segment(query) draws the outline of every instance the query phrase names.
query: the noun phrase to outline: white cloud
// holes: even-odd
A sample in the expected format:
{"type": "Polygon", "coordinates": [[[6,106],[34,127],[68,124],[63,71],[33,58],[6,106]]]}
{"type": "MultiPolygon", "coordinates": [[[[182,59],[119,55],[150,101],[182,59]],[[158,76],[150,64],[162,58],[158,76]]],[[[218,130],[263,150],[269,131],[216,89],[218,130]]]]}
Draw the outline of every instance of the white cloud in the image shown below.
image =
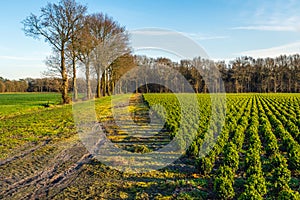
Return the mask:
{"type": "Polygon", "coordinates": [[[234,27],[231,29],[236,30],[253,30],[270,31],[299,31],[299,27],[293,26],[280,26],[264,25],[259,25],[255,26],[244,26],[234,27]]]}
{"type": "Polygon", "coordinates": [[[178,34],[178,32],[173,31],[169,30],[165,30],[159,29],[156,30],[148,28],[147,29],[135,30],[129,31],[130,34],[137,35],[142,35],[153,36],[170,35],[178,34]]]}
{"type": "Polygon", "coordinates": [[[145,28],[147,29],[135,30],[130,31],[128,32],[134,36],[134,37],[141,36],[169,36],[167,35],[174,36],[183,35],[195,40],[208,40],[221,39],[225,39],[230,38],[227,36],[213,35],[197,33],[179,32],[171,30],[168,30],[156,28],[152,29],[153,28],[145,28]]]}
{"type": "Polygon", "coordinates": [[[241,53],[236,53],[233,55],[240,56],[250,56],[256,58],[260,57],[261,58],[270,57],[274,57],[279,56],[284,54],[288,55],[295,54],[299,54],[300,52],[300,42],[296,42],[271,48],[260,49],[248,51],[240,52],[241,53]]]}
{"type": "Polygon", "coordinates": [[[187,33],[183,32],[181,33],[193,39],[198,40],[209,40],[222,39],[226,39],[230,37],[228,36],[223,36],[215,35],[211,35],[196,33],[187,33]]]}
{"type": "Polygon", "coordinates": [[[288,31],[293,32],[300,31],[300,15],[299,11],[300,3],[299,1],[291,0],[275,0],[273,1],[262,1],[257,4],[258,5],[253,11],[249,10],[244,16],[243,25],[234,27],[231,29],[236,30],[248,30],[271,31],[288,31]]]}

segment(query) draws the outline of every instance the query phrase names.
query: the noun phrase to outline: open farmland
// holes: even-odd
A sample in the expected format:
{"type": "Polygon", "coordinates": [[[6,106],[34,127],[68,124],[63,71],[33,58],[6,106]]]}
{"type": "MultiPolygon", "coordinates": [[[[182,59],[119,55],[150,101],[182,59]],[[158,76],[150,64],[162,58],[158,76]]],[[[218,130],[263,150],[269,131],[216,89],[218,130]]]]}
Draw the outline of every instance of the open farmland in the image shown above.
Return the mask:
{"type": "MultiPolygon", "coordinates": [[[[86,149],[79,139],[74,123],[71,105],[58,105],[60,96],[56,94],[20,94],[0,94],[0,199],[123,199],[278,199],[299,199],[300,181],[300,94],[226,94],[226,114],[225,121],[215,144],[210,152],[206,156],[199,158],[198,155],[206,137],[215,133],[219,126],[208,128],[209,120],[213,117],[218,118],[217,112],[213,112],[216,116],[210,116],[210,95],[201,94],[197,95],[197,99],[201,106],[196,112],[201,113],[194,140],[185,154],[171,165],[157,171],[132,174],[118,171],[106,166],[93,157],[86,149]]],[[[111,109],[111,96],[94,100],[98,121],[102,123],[107,133],[107,137],[119,147],[134,152],[146,153],[157,149],[171,141],[180,127],[182,119],[187,121],[186,125],[193,116],[181,115],[179,103],[174,94],[119,95],[120,100],[130,98],[129,110],[133,113],[135,123],[142,125],[149,123],[149,106],[160,104],[165,108],[167,114],[165,124],[162,131],[147,141],[137,137],[125,137],[114,122],[111,109]]],[[[190,94],[179,94],[180,98],[189,100],[190,94]]],[[[163,115],[160,109],[156,109],[158,116],[163,115]]],[[[182,127],[189,131],[188,127],[182,127]]]]}

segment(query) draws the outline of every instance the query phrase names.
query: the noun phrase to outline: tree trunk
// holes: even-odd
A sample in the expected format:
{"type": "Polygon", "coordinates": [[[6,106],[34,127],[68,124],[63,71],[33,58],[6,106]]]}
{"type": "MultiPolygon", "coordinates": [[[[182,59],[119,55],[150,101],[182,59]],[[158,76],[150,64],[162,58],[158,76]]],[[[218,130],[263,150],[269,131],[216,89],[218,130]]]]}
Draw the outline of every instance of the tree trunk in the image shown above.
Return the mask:
{"type": "Polygon", "coordinates": [[[73,75],[73,99],[76,101],[78,98],[77,81],[76,70],[76,62],[75,58],[76,59],[74,55],[72,59],[73,75]]]}
{"type": "Polygon", "coordinates": [[[108,78],[109,72],[107,68],[106,76],[106,80],[105,78],[106,82],[106,90],[105,88],[106,95],[110,96],[110,85],[109,76],[108,78]]]}
{"type": "Polygon", "coordinates": [[[97,90],[96,94],[97,92],[96,97],[99,98],[101,97],[101,77],[100,79],[101,75],[100,77],[101,73],[100,75],[100,70],[98,70],[97,75],[97,90]]]}
{"type": "Polygon", "coordinates": [[[148,84],[146,79],[143,80],[145,80],[146,92],[147,93],[149,93],[149,89],[148,84]]]}
{"type": "Polygon", "coordinates": [[[122,94],[123,89],[122,91],[123,83],[123,81],[120,81],[118,85],[119,85],[119,93],[117,94],[122,94]]]}
{"type": "Polygon", "coordinates": [[[117,88],[115,88],[115,83],[113,80],[111,83],[111,94],[117,93],[117,88]]]}
{"type": "Polygon", "coordinates": [[[277,87],[276,76],[274,79],[274,93],[277,93],[277,87]]]}
{"type": "Polygon", "coordinates": [[[61,67],[62,83],[62,91],[61,89],[63,104],[67,104],[70,103],[70,99],[68,95],[68,80],[66,67],[65,62],[65,58],[64,45],[62,45],[63,49],[62,47],[61,54],[61,67]]]}
{"type": "Polygon", "coordinates": [[[207,93],[207,86],[205,82],[204,87],[204,93],[207,93]]]}
{"type": "Polygon", "coordinates": [[[292,92],[291,85],[291,77],[289,75],[288,82],[288,92],[291,93],[292,92]]]}
{"type": "Polygon", "coordinates": [[[106,71],[105,69],[102,75],[101,83],[102,95],[103,96],[105,96],[106,84],[105,77],[106,77],[105,73],[106,75],[106,71]]]}
{"type": "Polygon", "coordinates": [[[99,98],[101,97],[101,80],[98,76],[97,79],[97,92],[96,97],[99,98]]]}
{"type": "Polygon", "coordinates": [[[235,93],[236,93],[240,92],[238,90],[238,82],[235,78],[234,88],[235,86],[235,93]]]}
{"type": "Polygon", "coordinates": [[[90,76],[90,66],[89,66],[90,64],[88,60],[85,64],[86,68],[86,97],[87,99],[91,99],[91,89],[90,78],[89,80],[90,76]]]}

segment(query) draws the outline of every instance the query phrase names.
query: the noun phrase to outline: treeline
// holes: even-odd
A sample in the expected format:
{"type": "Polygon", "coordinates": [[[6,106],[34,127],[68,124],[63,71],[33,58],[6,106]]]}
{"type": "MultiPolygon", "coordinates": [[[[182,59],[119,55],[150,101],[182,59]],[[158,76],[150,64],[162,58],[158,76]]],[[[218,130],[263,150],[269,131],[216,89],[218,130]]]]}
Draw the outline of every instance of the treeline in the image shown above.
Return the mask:
{"type": "MultiPolygon", "coordinates": [[[[145,56],[134,56],[127,54],[118,58],[108,66],[105,79],[107,83],[100,85],[101,96],[110,95],[114,92],[119,93],[139,92],[148,93],[153,92],[157,93],[172,92],[168,85],[175,87],[181,92],[187,92],[184,82],[177,76],[183,76],[196,93],[204,93],[225,91],[231,93],[254,92],[266,93],[271,92],[295,93],[300,92],[300,58],[299,54],[292,55],[288,56],[284,55],[274,58],[256,59],[249,57],[241,57],[227,63],[223,61],[216,62],[198,57],[191,60],[183,60],[179,62],[173,62],[169,59],[165,58],[149,58],[145,56]],[[212,70],[208,79],[203,78],[203,69],[214,66],[218,71],[212,70]],[[164,67],[170,68],[170,72],[161,73],[164,67]],[[139,67],[139,71],[133,71],[131,70],[139,67]],[[160,82],[161,84],[154,83],[160,82]]],[[[17,81],[5,79],[0,77],[0,92],[61,92],[62,86],[62,82],[61,78],[22,79],[17,81]]],[[[86,78],[76,78],[77,93],[86,93],[87,83],[86,78]]],[[[96,77],[90,77],[89,82],[92,94],[97,94],[98,82],[96,77]]],[[[72,74],[68,76],[69,83],[68,92],[74,92],[72,74]]],[[[90,74],[96,74],[93,69],[90,74]]]]}
{"type": "MultiPolygon", "coordinates": [[[[11,80],[0,77],[0,93],[21,92],[61,92],[62,79],[56,77],[34,78],[28,78],[16,80],[11,80]]],[[[84,78],[77,78],[77,89],[79,93],[83,93],[85,92],[86,82],[84,78]]],[[[69,82],[71,83],[68,88],[68,92],[73,92],[72,84],[72,80],[73,79],[69,78],[69,82]]],[[[91,88],[95,88],[96,84],[96,80],[91,80],[91,88]]]]}
{"type": "Polygon", "coordinates": [[[25,80],[21,79],[17,81],[15,80],[4,79],[3,77],[0,77],[0,93],[7,92],[27,92],[28,86],[28,82],[25,80]]]}
{"type": "MultiPolygon", "coordinates": [[[[61,79],[59,78],[35,78],[37,79],[30,78],[15,80],[11,80],[0,77],[0,93],[9,92],[60,92],[61,84],[61,79]]],[[[73,89],[69,88],[70,92],[73,89]]]]}
{"type": "MultiPolygon", "coordinates": [[[[178,63],[166,58],[158,58],[156,59],[139,56],[135,57],[135,64],[140,67],[144,67],[144,70],[139,70],[137,74],[127,74],[128,77],[124,81],[129,83],[119,85],[127,85],[132,91],[135,90],[139,92],[171,92],[170,88],[164,86],[169,84],[178,88],[182,88],[181,92],[187,92],[185,84],[179,77],[176,72],[179,72],[188,82],[196,93],[213,93],[217,92],[242,93],[250,92],[269,93],[275,93],[279,92],[286,93],[295,93],[300,92],[300,56],[298,54],[288,56],[284,55],[274,58],[261,58],[255,59],[251,57],[241,57],[226,63],[223,61],[216,62],[198,57],[191,60],[182,60],[178,63]],[[147,84],[147,78],[152,78],[163,84],[147,84]],[[168,74],[162,72],[161,67],[168,67],[172,69],[168,74]],[[145,86],[138,87],[142,82],[145,86]],[[154,72],[158,74],[150,74],[154,72]]],[[[128,88],[117,89],[124,92],[128,91],[128,88]]]]}
{"type": "Polygon", "coordinates": [[[229,65],[225,65],[223,61],[216,64],[222,74],[222,79],[224,80],[226,91],[231,92],[266,92],[264,93],[273,92],[283,92],[287,93],[291,92],[293,93],[300,92],[300,57],[298,53],[293,55],[283,55],[273,58],[260,58],[256,59],[249,57],[244,57],[238,58],[230,63],[229,65]]]}

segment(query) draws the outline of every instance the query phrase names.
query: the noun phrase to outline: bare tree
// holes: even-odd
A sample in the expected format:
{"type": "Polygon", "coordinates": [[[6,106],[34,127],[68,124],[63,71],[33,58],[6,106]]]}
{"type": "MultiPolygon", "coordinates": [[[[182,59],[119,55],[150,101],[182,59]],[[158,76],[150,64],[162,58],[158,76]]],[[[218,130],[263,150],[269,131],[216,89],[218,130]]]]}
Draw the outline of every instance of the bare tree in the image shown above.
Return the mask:
{"type": "Polygon", "coordinates": [[[82,29],[83,29],[85,24],[84,22],[85,18],[84,17],[80,19],[80,20],[73,28],[71,31],[72,33],[69,44],[68,43],[67,50],[67,55],[70,60],[70,64],[72,68],[72,80],[73,96],[73,100],[77,101],[78,97],[77,78],[77,65],[78,57],[77,44],[79,39],[78,35],[82,29]]]}
{"type": "MultiPolygon", "coordinates": [[[[113,69],[111,75],[111,89],[115,89],[114,92],[117,93],[122,93],[122,83],[123,81],[118,82],[124,74],[136,66],[135,60],[133,56],[129,53],[127,53],[117,58],[109,67],[113,69]],[[116,87],[116,83],[119,82],[118,83],[117,86],[119,87],[116,87]]],[[[111,92],[113,92],[112,90],[111,92]]]]}
{"type": "Polygon", "coordinates": [[[97,41],[97,45],[93,51],[92,58],[93,66],[97,75],[97,97],[101,97],[101,84],[102,86],[102,95],[105,96],[106,94],[106,90],[109,92],[110,91],[108,83],[110,76],[109,72],[112,73],[112,69],[109,69],[110,64],[119,57],[131,51],[128,47],[128,35],[125,31],[125,28],[120,26],[116,21],[106,15],[101,14],[103,13],[96,14],[90,15],[90,19],[93,25],[91,30],[92,34],[97,41]]]}
{"type": "Polygon", "coordinates": [[[84,64],[85,68],[86,88],[86,98],[89,99],[91,98],[91,89],[90,76],[91,72],[90,65],[91,65],[92,53],[97,45],[98,43],[97,39],[92,35],[92,31],[91,30],[94,25],[94,21],[90,15],[84,17],[84,25],[82,29],[78,32],[76,43],[75,42],[74,47],[76,51],[76,55],[79,60],[84,64]]]}
{"type": "Polygon", "coordinates": [[[53,54],[49,56],[46,57],[45,63],[47,67],[47,71],[43,72],[43,75],[47,77],[57,77],[61,76],[62,72],[61,69],[60,52],[56,51],[53,51],[53,54]]]}
{"type": "MultiPolygon", "coordinates": [[[[93,53],[93,65],[95,69],[97,76],[97,97],[100,97],[101,92],[100,88],[101,88],[101,80],[100,80],[102,72],[106,75],[102,78],[106,78],[105,79],[102,83],[105,83],[102,87],[103,92],[103,96],[105,96],[105,89],[110,86],[109,85],[109,79],[113,78],[112,77],[113,69],[108,67],[119,57],[130,52],[129,48],[127,48],[127,35],[122,33],[122,34],[111,35],[110,37],[105,40],[100,42],[100,43],[95,49],[93,53]]],[[[109,87],[107,90],[109,93],[111,90],[109,87]]]]}
{"type": "Polygon", "coordinates": [[[44,37],[46,42],[47,42],[56,50],[60,53],[60,69],[62,80],[62,99],[64,104],[69,103],[70,99],[68,95],[68,79],[66,66],[65,59],[65,53],[66,47],[71,38],[74,33],[72,30],[76,27],[80,20],[84,15],[87,9],[86,7],[79,4],[74,0],[62,0],[57,4],[53,3],[49,3],[44,7],[41,8],[41,13],[39,17],[33,14],[28,17],[22,22],[24,26],[24,31],[26,35],[35,38],[44,37]]]}

